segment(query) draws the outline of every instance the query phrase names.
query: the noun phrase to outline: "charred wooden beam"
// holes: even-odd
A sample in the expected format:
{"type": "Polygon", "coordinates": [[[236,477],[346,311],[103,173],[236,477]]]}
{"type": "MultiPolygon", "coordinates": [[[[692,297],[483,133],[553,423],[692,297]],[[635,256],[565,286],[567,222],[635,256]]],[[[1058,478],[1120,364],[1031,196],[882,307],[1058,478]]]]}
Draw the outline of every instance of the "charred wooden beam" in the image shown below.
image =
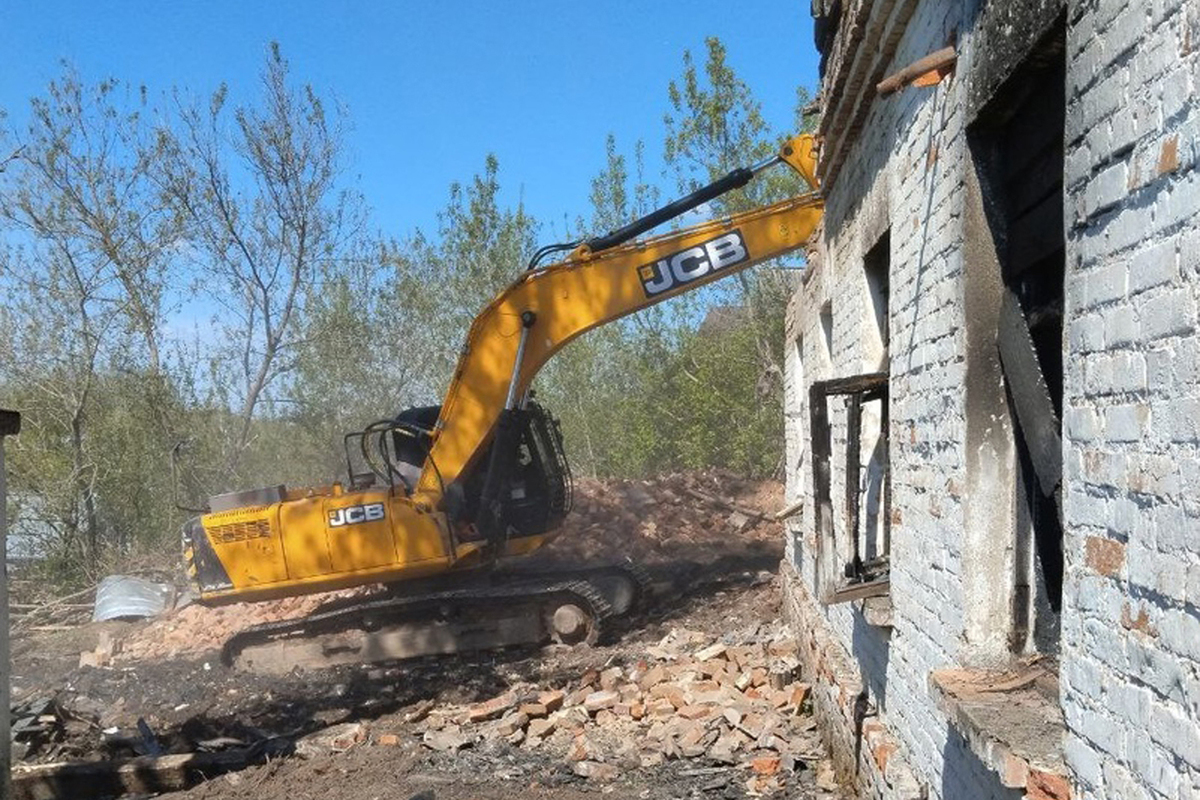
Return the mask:
{"type": "Polygon", "coordinates": [[[4,437],[20,433],[21,419],[19,412],[8,410],[0,410],[0,677],[0,724],[0,797],[7,798],[12,797],[9,781],[12,761],[10,702],[10,632],[7,577],[6,474],[4,459],[4,437]]]}
{"type": "Polygon", "coordinates": [[[211,753],[197,753],[148,756],[105,762],[68,762],[22,767],[14,770],[10,797],[14,800],[49,800],[68,797],[80,800],[103,797],[119,797],[127,794],[148,795],[181,790],[218,775],[240,770],[265,760],[271,753],[269,748],[258,746],[211,753]]]}
{"type": "Polygon", "coordinates": [[[955,46],[949,46],[932,53],[912,63],[898,72],[888,76],[877,84],[876,89],[879,96],[886,97],[911,84],[919,86],[927,86],[936,84],[952,71],[957,59],[955,46]]]}

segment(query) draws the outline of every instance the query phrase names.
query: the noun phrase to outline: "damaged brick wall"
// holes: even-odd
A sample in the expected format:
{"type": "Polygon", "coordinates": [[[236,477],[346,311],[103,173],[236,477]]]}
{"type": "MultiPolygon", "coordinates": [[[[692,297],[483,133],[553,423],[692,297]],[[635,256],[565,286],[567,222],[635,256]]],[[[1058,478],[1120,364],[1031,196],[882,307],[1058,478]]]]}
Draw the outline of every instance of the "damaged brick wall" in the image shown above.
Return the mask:
{"type": "MultiPolygon", "coordinates": [[[[903,92],[885,101],[875,100],[871,89],[861,101],[871,105],[856,141],[837,143],[848,154],[834,184],[827,188],[828,207],[818,265],[790,304],[788,342],[802,341],[801,372],[805,382],[872,371],[868,331],[872,312],[862,259],[890,229],[890,327],[892,508],[891,627],[871,624],[867,604],[862,601],[810,610],[806,616],[823,622],[868,691],[873,726],[882,726],[898,743],[894,761],[909,764],[930,797],[1013,797],[956,740],[929,696],[927,680],[932,668],[960,663],[964,614],[962,533],[966,511],[965,319],[962,302],[963,253],[961,219],[964,189],[966,83],[957,79],[928,90],[903,92]],[[832,313],[831,336],[823,329],[821,310],[827,303],[832,313]]],[[[901,3],[880,4],[863,28],[885,37],[893,31],[887,19],[910,14],[886,66],[891,72],[945,45],[951,37],[970,40],[962,3],[922,2],[905,12],[901,3]]],[[[811,452],[788,470],[789,496],[809,501],[793,525],[797,532],[791,560],[804,587],[795,595],[815,603],[841,566],[817,568],[819,544],[814,527],[811,452]]],[[[845,543],[845,523],[840,504],[843,489],[846,416],[840,402],[830,403],[833,438],[832,491],[835,535],[845,543]]],[[[869,796],[903,797],[900,787],[873,780],[863,787],[869,796]]],[[[813,673],[836,674],[822,658],[813,673]]],[[[793,402],[804,403],[805,391],[793,393],[793,402]]],[[[843,13],[853,17],[855,3],[843,13]]]]}
{"type": "Polygon", "coordinates": [[[823,81],[827,213],[813,265],[788,309],[788,498],[805,506],[789,523],[790,613],[805,632],[801,649],[836,752],[870,797],[904,797],[914,789],[891,784],[873,754],[877,744],[932,798],[997,797],[1175,798],[1200,796],[1200,287],[1200,177],[1194,167],[1200,145],[1200,0],[971,2],[944,0],[842,3],[838,37],[828,42],[823,81]],[[1062,135],[1042,129],[1066,167],[1045,203],[1061,197],[1066,241],[1059,246],[1062,358],[1061,380],[1062,550],[1066,562],[1060,613],[1047,605],[1046,554],[1029,547],[1031,473],[1019,444],[1031,446],[1013,411],[1013,384],[998,353],[1001,298],[1019,290],[1003,229],[997,230],[984,139],[1015,129],[995,120],[997,110],[1029,129],[1038,75],[1063,74],[1066,119],[1062,135]],[[848,419],[840,403],[830,402],[832,547],[817,531],[808,391],[813,382],[871,371],[869,294],[862,263],[883,234],[889,234],[891,535],[890,614],[879,612],[878,599],[825,606],[845,558],[846,524],[842,511],[848,419]],[[1017,668],[1034,652],[1060,654],[1061,697],[1049,710],[1066,732],[1044,757],[1054,770],[989,757],[988,730],[963,731],[933,696],[929,676],[939,668],[1017,668]],[[959,58],[953,75],[938,85],[878,98],[870,79],[899,69],[953,41],[959,58]],[[865,744],[855,700],[863,689],[874,742],[865,744]],[[1017,603],[1023,583],[1039,597],[1017,603]]]}
{"type": "Polygon", "coordinates": [[[1102,799],[1199,797],[1200,786],[1200,339],[1197,335],[1197,307],[1200,294],[1200,177],[1195,168],[1200,136],[1200,2],[1072,2],[1068,20],[1068,92],[1065,183],[1067,195],[1066,359],[1064,424],[1066,545],[1067,559],[1062,649],[1062,701],[1069,728],[1065,749],[1081,795],[1102,799]]]}

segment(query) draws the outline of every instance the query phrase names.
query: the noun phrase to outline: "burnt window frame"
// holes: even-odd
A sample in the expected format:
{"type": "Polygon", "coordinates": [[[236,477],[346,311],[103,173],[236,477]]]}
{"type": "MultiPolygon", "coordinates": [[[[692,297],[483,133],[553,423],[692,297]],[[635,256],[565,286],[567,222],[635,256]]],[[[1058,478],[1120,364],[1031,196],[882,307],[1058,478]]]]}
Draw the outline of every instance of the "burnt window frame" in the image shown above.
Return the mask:
{"type": "Polygon", "coordinates": [[[889,421],[889,372],[876,372],[813,382],[809,391],[810,433],[813,477],[814,525],[818,541],[828,542],[832,553],[838,553],[832,501],[832,427],[829,420],[829,399],[844,396],[847,407],[846,466],[844,507],[847,534],[852,544],[852,558],[835,573],[825,571],[826,565],[819,563],[824,548],[816,548],[817,574],[827,580],[822,602],[832,604],[890,594],[891,485],[889,421]],[[883,519],[881,554],[868,563],[861,558],[861,486],[861,465],[862,404],[881,400],[881,436],[884,443],[884,485],[880,513],[883,519]],[[830,586],[829,577],[835,578],[830,586]]]}

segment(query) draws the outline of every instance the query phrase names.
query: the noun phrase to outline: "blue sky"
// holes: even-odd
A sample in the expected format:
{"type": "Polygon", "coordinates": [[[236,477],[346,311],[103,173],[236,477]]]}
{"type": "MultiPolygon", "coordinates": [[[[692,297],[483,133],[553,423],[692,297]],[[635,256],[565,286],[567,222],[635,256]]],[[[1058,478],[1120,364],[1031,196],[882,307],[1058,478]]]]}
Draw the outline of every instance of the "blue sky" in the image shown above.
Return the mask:
{"type": "Polygon", "coordinates": [[[177,85],[205,95],[224,80],[237,100],[254,91],[270,40],[279,41],[295,78],[341,100],[349,110],[349,172],[373,208],[375,224],[391,235],[434,229],[451,180],[468,181],[492,151],[499,159],[506,203],[521,198],[540,221],[588,213],[589,180],[603,164],[605,134],[612,132],[626,153],[638,137],[646,140],[652,179],[660,181],[658,161],[669,80],[681,72],[683,50],[690,49],[702,62],[705,36],[718,35],[727,45],[729,62],[760,99],[768,122],[783,132],[791,126],[796,86],[816,84],[816,60],[807,0],[679,1],[541,2],[537,0],[434,2],[182,2],[10,1],[0,4],[0,105],[15,121],[68,60],[88,81],[111,77],[146,86],[153,94],[177,85]]]}

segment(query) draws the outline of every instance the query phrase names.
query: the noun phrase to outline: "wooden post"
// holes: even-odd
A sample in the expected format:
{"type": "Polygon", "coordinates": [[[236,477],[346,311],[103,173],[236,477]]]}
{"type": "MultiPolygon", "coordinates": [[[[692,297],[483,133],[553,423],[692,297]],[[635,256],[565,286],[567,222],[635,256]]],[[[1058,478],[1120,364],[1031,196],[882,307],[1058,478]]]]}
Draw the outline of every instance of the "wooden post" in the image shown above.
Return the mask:
{"type": "Polygon", "coordinates": [[[11,669],[9,634],[9,612],[7,570],[8,566],[7,551],[6,502],[6,475],[4,457],[4,437],[20,433],[20,414],[14,411],[0,410],[0,771],[0,800],[8,800],[12,797],[11,786],[11,701],[10,697],[11,669]]]}

